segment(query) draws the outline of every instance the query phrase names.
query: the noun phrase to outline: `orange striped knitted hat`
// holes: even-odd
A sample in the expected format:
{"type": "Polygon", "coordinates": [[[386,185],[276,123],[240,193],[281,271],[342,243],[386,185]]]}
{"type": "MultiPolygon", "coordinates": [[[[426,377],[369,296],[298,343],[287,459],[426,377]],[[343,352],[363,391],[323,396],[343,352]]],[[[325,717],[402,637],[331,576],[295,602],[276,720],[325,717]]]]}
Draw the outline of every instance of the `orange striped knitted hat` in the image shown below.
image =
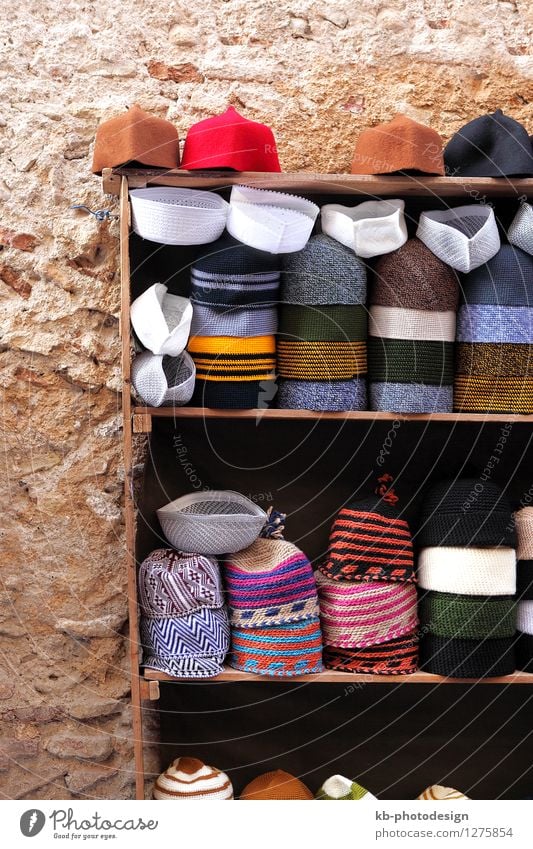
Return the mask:
{"type": "Polygon", "coordinates": [[[241,795],[241,800],[313,800],[314,798],[310,790],[297,778],[282,770],[275,770],[261,775],[252,780],[244,789],[241,795]]]}

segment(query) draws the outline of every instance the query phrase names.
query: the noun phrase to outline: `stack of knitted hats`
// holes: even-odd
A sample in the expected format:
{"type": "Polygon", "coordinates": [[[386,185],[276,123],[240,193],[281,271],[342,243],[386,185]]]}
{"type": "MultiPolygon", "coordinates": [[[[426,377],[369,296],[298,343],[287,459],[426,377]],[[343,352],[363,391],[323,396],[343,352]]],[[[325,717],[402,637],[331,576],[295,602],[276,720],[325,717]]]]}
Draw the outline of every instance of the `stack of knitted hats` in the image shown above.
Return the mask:
{"type": "Polygon", "coordinates": [[[478,678],[511,674],[515,668],[513,641],[516,619],[514,595],[516,587],[516,568],[515,537],[510,506],[506,497],[495,483],[473,479],[442,482],[430,488],[425,496],[418,542],[422,547],[419,554],[418,577],[420,587],[425,591],[420,600],[420,617],[425,635],[421,644],[421,657],[425,671],[453,677],[478,678]]]}
{"type": "Polygon", "coordinates": [[[408,524],[390,502],[378,497],[354,502],[340,511],[332,526],[327,560],[319,569],[317,580],[322,625],[325,645],[324,662],[327,668],[356,673],[403,674],[415,671],[418,657],[417,606],[412,540],[408,524]]]}
{"type": "Polygon", "coordinates": [[[514,515],[517,539],[517,591],[518,601],[516,655],[518,669],[533,672],[533,507],[526,507],[517,511],[514,515]]]}
{"type": "Polygon", "coordinates": [[[141,620],[140,627],[144,666],[180,678],[204,678],[216,676],[223,670],[223,662],[229,647],[229,626],[227,613],[224,604],[219,568],[216,559],[206,556],[180,553],[172,549],[159,549],[150,553],[140,566],[138,579],[141,620]]]}
{"type": "Polygon", "coordinates": [[[282,539],[260,537],[251,546],[226,558],[224,573],[231,626],[231,647],[228,663],[236,669],[268,676],[292,676],[322,671],[322,640],[319,618],[318,602],[313,570],[309,560],[295,545],[282,539]]]}
{"type": "Polygon", "coordinates": [[[277,304],[280,279],[280,260],[278,256],[248,247],[226,235],[210,246],[210,251],[193,264],[191,272],[191,301],[193,305],[193,316],[188,349],[195,363],[197,379],[192,404],[199,406],[222,408],[256,408],[263,399],[267,401],[271,395],[265,387],[265,381],[273,380],[275,365],[275,335],[277,328],[277,304]]]}
{"type": "Polygon", "coordinates": [[[303,250],[285,257],[282,278],[280,320],[278,343],[279,407],[287,408],[321,410],[361,410],[366,408],[366,347],[367,321],[365,304],[366,298],[366,269],[364,263],[348,248],[328,236],[321,234],[311,238],[303,250]]]}
{"type": "Polygon", "coordinates": [[[490,261],[463,277],[463,303],[458,312],[454,409],[461,412],[501,412],[528,413],[533,411],[533,257],[516,247],[504,244],[490,261]]]}
{"type": "Polygon", "coordinates": [[[373,410],[416,413],[433,412],[451,412],[453,408],[453,349],[458,291],[458,282],[455,272],[432,253],[419,239],[414,238],[407,241],[401,248],[379,259],[376,265],[374,285],[370,297],[370,317],[368,347],[368,362],[370,406],[373,410]]]}
{"type": "Polygon", "coordinates": [[[153,790],[153,796],[155,800],[167,800],[184,801],[233,800],[233,788],[228,775],[213,767],[207,766],[201,761],[195,758],[187,757],[179,757],[156,779],[153,790]]]}

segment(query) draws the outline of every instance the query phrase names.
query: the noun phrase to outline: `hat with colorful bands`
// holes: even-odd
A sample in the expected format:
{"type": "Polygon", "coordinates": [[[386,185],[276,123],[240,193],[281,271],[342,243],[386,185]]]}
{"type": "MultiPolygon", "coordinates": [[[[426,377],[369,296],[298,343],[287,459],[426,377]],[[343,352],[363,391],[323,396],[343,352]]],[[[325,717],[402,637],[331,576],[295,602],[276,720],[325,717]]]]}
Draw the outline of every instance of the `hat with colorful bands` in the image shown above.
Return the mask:
{"type": "Polygon", "coordinates": [[[323,668],[322,661],[322,637],[319,618],[311,618],[285,625],[254,628],[232,628],[232,636],[231,649],[227,659],[229,665],[242,671],[261,675],[277,677],[294,676],[321,672],[323,668]]]}
{"type": "Polygon", "coordinates": [[[325,646],[323,656],[324,664],[326,668],[338,671],[359,674],[393,675],[410,674],[416,671],[418,667],[418,656],[419,638],[418,633],[413,632],[389,641],[361,648],[349,648],[329,646],[325,646]]]}

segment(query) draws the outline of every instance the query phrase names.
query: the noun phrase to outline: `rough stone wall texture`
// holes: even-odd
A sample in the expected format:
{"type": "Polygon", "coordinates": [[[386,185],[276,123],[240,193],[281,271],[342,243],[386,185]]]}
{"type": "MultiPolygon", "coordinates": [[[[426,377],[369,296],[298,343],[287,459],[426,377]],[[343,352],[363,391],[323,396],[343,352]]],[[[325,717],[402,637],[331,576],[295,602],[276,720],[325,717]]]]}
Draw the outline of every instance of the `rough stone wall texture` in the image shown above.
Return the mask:
{"type": "Polygon", "coordinates": [[[284,170],[347,171],[358,130],[402,110],[437,129],[447,138],[470,117],[501,107],[533,129],[533,59],[530,51],[533,9],[529,0],[373,0],[358,5],[349,0],[203,0],[201,4],[128,0],[113,4],[63,0],[18,0],[3,23],[0,44],[0,340],[4,465],[1,490],[0,685],[0,796],[20,798],[130,797],[132,793],[132,738],[128,706],[128,665],[124,636],[126,627],[119,380],[117,226],[68,210],[74,201],[98,208],[116,203],[102,198],[99,180],[90,174],[91,147],[97,123],[136,101],[148,110],[174,120],[183,139],[189,124],[233,104],[248,116],[273,125],[284,170]]]}

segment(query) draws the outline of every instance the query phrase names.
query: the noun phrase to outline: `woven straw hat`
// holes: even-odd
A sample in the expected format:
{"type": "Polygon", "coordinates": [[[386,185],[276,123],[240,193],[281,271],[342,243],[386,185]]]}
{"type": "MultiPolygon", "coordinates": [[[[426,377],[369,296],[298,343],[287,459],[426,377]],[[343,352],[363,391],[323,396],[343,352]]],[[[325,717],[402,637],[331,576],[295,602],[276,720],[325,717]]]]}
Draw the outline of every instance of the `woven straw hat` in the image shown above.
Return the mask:
{"type": "Polygon", "coordinates": [[[168,289],[164,284],[156,283],[150,287],[131,303],[131,322],[135,332],[142,344],[154,354],[174,356],[178,356],[185,348],[189,334],[193,310],[189,299],[168,293],[168,289]]]}
{"type": "Polygon", "coordinates": [[[368,790],[358,783],[350,779],[340,775],[333,775],[324,782],[316,794],[316,800],[364,800],[371,801],[377,799],[368,790]]]}
{"type": "Polygon", "coordinates": [[[421,212],[416,235],[436,256],[453,268],[465,273],[469,272],[490,260],[498,251],[501,244],[493,208],[488,205],[464,205],[452,209],[421,212]]]}
{"type": "Polygon", "coordinates": [[[213,800],[233,800],[233,788],[229,777],[223,772],[213,767],[207,766],[201,761],[195,758],[187,757],[182,757],[175,760],[156,780],[153,792],[154,800],[198,800],[202,801],[213,800]]]}
{"type": "Polygon", "coordinates": [[[354,251],[359,257],[368,258],[389,253],[401,247],[407,240],[407,231],[404,212],[405,204],[403,200],[392,199],[379,201],[366,201],[354,207],[349,207],[337,204],[328,204],[321,207],[321,224],[323,232],[354,251]]]}
{"type": "Polygon", "coordinates": [[[143,616],[160,617],[183,616],[203,608],[217,608],[223,606],[224,602],[221,577],[217,561],[204,555],[184,554],[171,549],[157,549],[146,557],[139,568],[138,580],[140,609],[143,616]]]}
{"type": "Polygon", "coordinates": [[[97,129],[92,166],[93,173],[101,174],[103,168],[111,168],[129,164],[134,164],[171,169],[179,166],[179,141],[177,129],[171,122],[151,115],[143,110],[137,105],[133,105],[127,112],[103,122],[97,129]]]}
{"type": "Polygon", "coordinates": [[[188,131],[185,142],[181,167],[188,170],[221,168],[239,171],[281,172],[273,133],[267,126],[247,119],[230,106],[224,113],[201,121],[193,125],[188,131]]]}
{"type": "Polygon", "coordinates": [[[131,377],[133,386],[141,398],[147,405],[156,407],[163,406],[181,406],[189,402],[194,392],[196,368],[194,362],[188,353],[184,351],[177,357],[156,355],[146,351],[136,356],[132,363],[131,370],[131,377]]]}
{"type": "Polygon", "coordinates": [[[383,174],[412,170],[435,175],[445,175],[442,142],[438,133],[432,129],[417,122],[403,114],[397,114],[391,121],[363,131],[357,140],[351,170],[351,174],[383,174]]]}
{"type": "Polygon", "coordinates": [[[241,793],[240,800],[312,800],[314,797],[310,790],[297,778],[282,770],[276,770],[264,774],[257,777],[248,784],[241,793]]]}

